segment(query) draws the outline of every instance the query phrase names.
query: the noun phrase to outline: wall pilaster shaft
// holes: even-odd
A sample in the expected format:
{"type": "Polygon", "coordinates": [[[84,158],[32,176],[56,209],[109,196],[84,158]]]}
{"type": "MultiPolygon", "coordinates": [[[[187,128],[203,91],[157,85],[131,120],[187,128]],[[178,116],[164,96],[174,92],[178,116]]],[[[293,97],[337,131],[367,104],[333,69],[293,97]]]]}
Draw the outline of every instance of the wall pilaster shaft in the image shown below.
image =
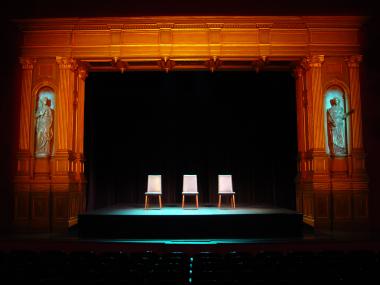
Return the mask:
{"type": "Polygon", "coordinates": [[[32,106],[35,106],[32,103],[32,85],[33,65],[35,62],[35,60],[28,58],[20,58],[20,63],[22,67],[21,84],[21,91],[20,114],[20,122],[19,145],[19,151],[29,151],[30,147],[31,118],[32,106]]]}
{"type": "Polygon", "coordinates": [[[352,151],[359,150],[363,150],[362,129],[362,113],[361,104],[360,81],[360,70],[359,66],[362,59],[362,55],[355,55],[347,58],[346,59],[349,71],[350,101],[350,107],[354,112],[351,117],[351,126],[352,134],[351,132],[352,144],[352,151]]]}
{"type": "Polygon", "coordinates": [[[78,95],[77,99],[78,103],[77,112],[78,123],[77,130],[77,136],[76,153],[83,154],[84,150],[84,117],[85,95],[85,81],[88,75],[87,68],[87,66],[83,64],[80,64],[78,70],[78,95]]]}
{"type": "Polygon", "coordinates": [[[322,55],[311,56],[308,60],[309,74],[309,82],[308,87],[309,97],[312,103],[311,110],[311,129],[312,135],[310,143],[310,146],[313,151],[321,152],[325,150],[325,143],[324,120],[323,95],[322,84],[322,65],[324,61],[324,56],[322,55]]]}
{"type": "Polygon", "coordinates": [[[73,118],[74,112],[73,108],[74,104],[74,73],[72,70],[74,62],[71,58],[56,57],[56,58],[59,69],[59,85],[58,89],[56,113],[57,123],[57,130],[56,149],[59,151],[63,150],[66,151],[72,151],[73,135],[73,118]]]}
{"type": "Polygon", "coordinates": [[[306,126],[307,120],[306,121],[307,110],[305,109],[307,102],[305,95],[305,69],[300,65],[294,70],[294,74],[296,79],[296,101],[297,115],[298,145],[298,153],[305,153],[307,150],[307,130],[306,126]]]}

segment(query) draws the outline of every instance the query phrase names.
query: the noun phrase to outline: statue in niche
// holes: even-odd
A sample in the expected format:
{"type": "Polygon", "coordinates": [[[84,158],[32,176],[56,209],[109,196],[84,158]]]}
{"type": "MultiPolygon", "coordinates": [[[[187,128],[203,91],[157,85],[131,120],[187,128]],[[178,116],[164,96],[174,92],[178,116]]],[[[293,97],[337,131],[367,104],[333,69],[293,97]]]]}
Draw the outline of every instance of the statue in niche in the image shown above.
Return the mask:
{"type": "Polygon", "coordinates": [[[51,143],[53,136],[52,121],[53,123],[53,113],[51,108],[47,97],[40,97],[38,104],[38,108],[35,115],[36,119],[36,157],[44,157],[49,156],[51,151],[50,149],[51,143]]]}
{"type": "Polygon", "coordinates": [[[340,99],[337,97],[335,97],[329,101],[331,106],[327,111],[327,118],[328,140],[328,144],[331,156],[342,155],[347,155],[346,138],[346,119],[348,115],[353,112],[344,113],[344,109],[341,105],[340,99]]]}

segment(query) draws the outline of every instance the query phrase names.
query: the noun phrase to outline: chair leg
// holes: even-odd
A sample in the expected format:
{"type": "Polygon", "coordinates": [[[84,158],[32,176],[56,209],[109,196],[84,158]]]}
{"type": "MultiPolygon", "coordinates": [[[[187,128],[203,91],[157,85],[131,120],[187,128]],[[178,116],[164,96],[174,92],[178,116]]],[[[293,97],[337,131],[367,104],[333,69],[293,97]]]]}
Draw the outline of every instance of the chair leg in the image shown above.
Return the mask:
{"type": "Polygon", "coordinates": [[[145,203],[144,208],[147,209],[148,203],[148,195],[145,195],[145,203]]]}
{"type": "Polygon", "coordinates": [[[182,195],[182,208],[184,208],[185,196],[186,195],[182,195]]]}
{"type": "Polygon", "coordinates": [[[236,208],[235,198],[234,193],[232,196],[233,208],[236,208]]]}
{"type": "Polygon", "coordinates": [[[221,196],[219,193],[218,197],[219,195],[218,200],[218,208],[222,207],[221,206],[221,196]]]}
{"type": "Polygon", "coordinates": [[[162,202],[161,195],[159,195],[159,204],[160,210],[162,207],[162,202]]]}
{"type": "Polygon", "coordinates": [[[196,194],[196,207],[197,209],[199,205],[198,202],[198,194],[196,194]]]}

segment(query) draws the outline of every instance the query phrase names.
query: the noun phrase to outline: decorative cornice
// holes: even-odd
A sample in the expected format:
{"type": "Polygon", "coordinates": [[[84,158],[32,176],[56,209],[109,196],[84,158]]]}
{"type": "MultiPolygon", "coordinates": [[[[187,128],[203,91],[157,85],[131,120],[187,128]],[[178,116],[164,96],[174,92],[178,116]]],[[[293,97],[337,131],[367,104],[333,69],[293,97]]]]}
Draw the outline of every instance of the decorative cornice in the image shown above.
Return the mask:
{"type": "Polygon", "coordinates": [[[172,29],[176,26],[175,25],[174,23],[167,23],[163,22],[165,23],[157,23],[157,28],[162,29],[172,29]]]}

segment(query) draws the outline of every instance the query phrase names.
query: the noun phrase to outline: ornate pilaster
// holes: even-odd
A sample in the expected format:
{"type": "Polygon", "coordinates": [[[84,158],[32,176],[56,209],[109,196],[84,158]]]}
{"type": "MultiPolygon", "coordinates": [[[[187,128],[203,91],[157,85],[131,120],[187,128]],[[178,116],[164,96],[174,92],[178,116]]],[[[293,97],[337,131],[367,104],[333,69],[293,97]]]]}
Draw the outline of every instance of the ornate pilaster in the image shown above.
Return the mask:
{"type": "Polygon", "coordinates": [[[324,189],[326,190],[328,186],[326,180],[328,175],[329,167],[328,158],[326,154],[325,147],[324,113],[323,102],[324,95],[322,85],[322,65],[324,61],[324,55],[316,55],[306,59],[307,70],[306,75],[307,85],[306,83],[308,119],[307,127],[308,129],[308,150],[307,152],[309,169],[311,174],[312,174],[313,188],[324,189]]]}
{"type": "Polygon", "coordinates": [[[307,138],[308,134],[307,123],[307,105],[306,90],[305,69],[302,62],[294,69],[294,76],[296,80],[296,97],[297,119],[297,131],[298,153],[298,173],[297,177],[296,206],[298,212],[304,212],[303,205],[303,199],[302,186],[302,182],[305,178],[307,174],[308,170],[308,164],[306,158],[306,153],[308,149],[308,142],[307,138]]]}
{"type": "Polygon", "coordinates": [[[76,121],[75,148],[75,170],[76,176],[75,178],[78,183],[78,198],[79,202],[78,204],[79,210],[78,208],[79,214],[85,210],[86,200],[85,189],[86,183],[86,179],[84,173],[84,159],[85,161],[84,152],[84,117],[85,95],[85,81],[88,75],[88,66],[80,61],[78,64],[77,72],[76,113],[76,121]]]}
{"type": "Polygon", "coordinates": [[[81,182],[76,179],[76,148],[78,140],[77,133],[79,120],[77,110],[83,106],[79,106],[78,77],[78,62],[71,58],[56,57],[59,74],[58,81],[58,88],[56,112],[57,121],[56,144],[56,150],[52,160],[51,203],[52,214],[51,215],[51,223],[52,231],[57,231],[66,230],[71,225],[76,223],[78,213],[82,208],[82,204],[83,188],[81,182]]]}
{"type": "Polygon", "coordinates": [[[337,230],[344,229],[366,228],[368,224],[368,182],[364,168],[365,161],[362,143],[360,93],[360,84],[358,67],[361,57],[351,57],[346,60],[349,70],[349,108],[354,110],[353,114],[348,117],[352,120],[348,127],[352,136],[350,140],[352,145],[348,156],[330,156],[326,155],[325,131],[325,112],[323,87],[324,82],[336,79],[323,68],[324,56],[314,56],[303,61],[306,65],[305,77],[302,68],[302,63],[295,71],[296,77],[297,107],[298,147],[300,155],[305,152],[299,159],[300,165],[297,183],[297,210],[303,213],[304,221],[316,228],[337,230]],[[302,77],[306,79],[306,85],[302,86],[302,77]],[[353,167],[346,167],[352,163],[353,167]],[[302,92],[303,86],[307,87],[302,92]]]}
{"type": "Polygon", "coordinates": [[[297,93],[299,94],[298,105],[303,107],[298,107],[297,112],[304,113],[304,138],[299,141],[299,147],[306,153],[301,160],[303,168],[299,170],[300,172],[299,179],[297,185],[297,203],[301,205],[300,209],[304,216],[304,221],[318,228],[330,228],[332,222],[331,215],[331,196],[329,178],[329,158],[326,153],[325,148],[325,136],[324,121],[325,117],[323,104],[324,100],[322,74],[322,66],[325,60],[324,55],[315,55],[303,60],[301,64],[306,70],[304,79],[306,80],[305,87],[302,92],[298,89],[304,88],[298,81],[297,93]]]}
{"type": "Polygon", "coordinates": [[[352,176],[366,180],[367,180],[366,175],[367,176],[365,169],[365,154],[363,144],[362,121],[361,92],[360,94],[360,64],[362,60],[362,55],[353,55],[345,58],[348,67],[349,75],[349,89],[350,87],[349,97],[350,109],[354,111],[350,117],[350,123],[351,127],[350,138],[351,143],[350,152],[352,159],[352,176]]]}
{"type": "Polygon", "coordinates": [[[56,58],[59,70],[59,82],[58,86],[57,107],[56,113],[57,119],[57,145],[56,147],[57,151],[72,151],[73,133],[73,112],[74,96],[73,92],[74,88],[74,77],[73,66],[75,62],[70,58],[58,57],[56,58]]]}
{"type": "Polygon", "coordinates": [[[32,93],[32,84],[33,68],[36,61],[35,59],[28,58],[22,57],[24,58],[20,58],[20,63],[22,68],[21,75],[21,86],[20,115],[19,136],[19,140],[17,168],[17,176],[26,176],[26,177],[31,175],[31,160],[30,162],[31,155],[30,155],[33,151],[33,144],[31,144],[31,117],[32,109],[34,105],[32,101],[33,98],[32,93]]]}
{"type": "Polygon", "coordinates": [[[35,63],[35,59],[20,57],[21,71],[20,109],[19,142],[17,156],[17,170],[14,181],[14,193],[13,198],[14,220],[13,222],[15,229],[24,229],[29,227],[30,219],[30,185],[29,183],[32,176],[32,162],[33,144],[31,144],[31,133],[32,129],[31,122],[32,109],[34,105],[32,102],[32,86],[33,70],[35,63]]]}
{"type": "Polygon", "coordinates": [[[310,82],[309,83],[309,93],[311,100],[311,113],[312,139],[310,142],[311,151],[315,152],[325,152],[325,145],[324,122],[323,101],[322,78],[322,65],[324,61],[324,55],[315,55],[317,56],[312,56],[308,59],[309,75],[310,82]]]}
{"type": "Polygon", "coordinates": [[[308,149],[308,141],[307,134],[308,130],[306,129],[307,117],[307,100],[306,95],[307,97],[305,82],[306,84],[305,77],[305,68],[299,64],[294,71],[294,73],[296,80],[296,99],[297,113],[298,147],[298,153],[305,153],[308,149]]]}
{"type": "Polygon", "coordinates": [[[350,96],[349,96],[351,108],[354,112],[351,117],[352,146],[352,151],[363,151],[362,130],[362,114],[361,103],[359,66],[362,60],[362,55],[355,55],[346,58],[347,63],[349,72],[349,78],[350,96]]]}

